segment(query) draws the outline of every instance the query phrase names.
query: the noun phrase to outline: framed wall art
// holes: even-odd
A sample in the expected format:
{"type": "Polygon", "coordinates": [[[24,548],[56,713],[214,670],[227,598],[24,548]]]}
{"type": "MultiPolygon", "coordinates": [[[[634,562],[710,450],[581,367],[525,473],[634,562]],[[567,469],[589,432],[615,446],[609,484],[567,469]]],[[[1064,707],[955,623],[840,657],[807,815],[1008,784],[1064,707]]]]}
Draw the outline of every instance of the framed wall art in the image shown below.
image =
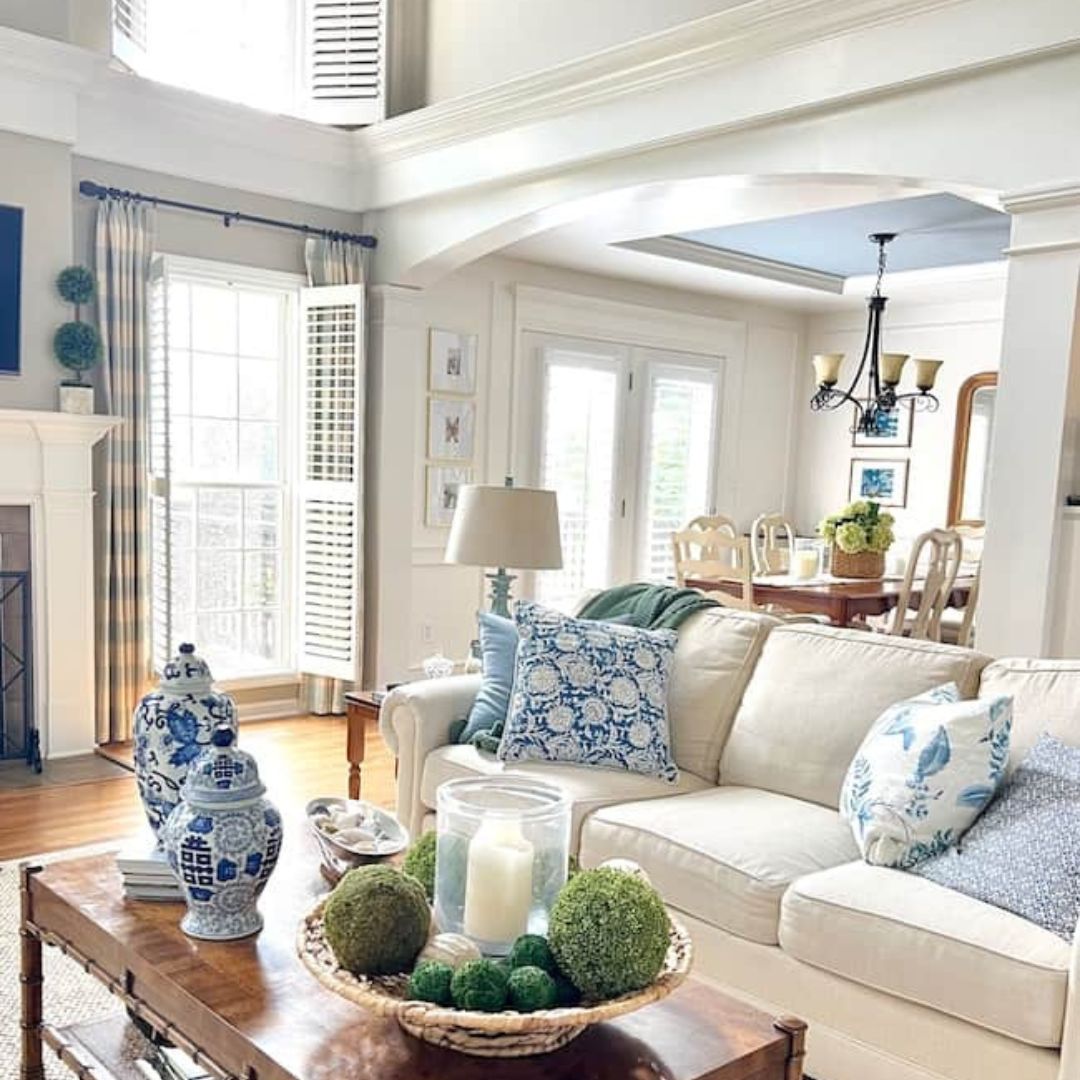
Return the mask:
{"type": "Polygon", "coordinates": [[[16,207],[0,205],[0,375],[18,375],[20,371],[20,305],[21,283],[21,255],[23,228],[23,209],[16,207]]]}
{"type": "Polygon", "coordinates": [[[472,470],[468,468],[445,466],[428,466],[427,471],[425,514],[425,524],[431,527],[450,527],[457,502],[460,487],[471,482],[472,470]]]}
{"type": "Polygon", "coordinates": [[[849,496],[850,501],[871,500],[885,507],[905,507],[907,502],[907,494],[909,461],[905,459],[864,459],[852,459],[849,496]]]}
{"type": "Polygon", "coordinates": [[[914,410],[900,406],[889,412],[882,412],[877,414],[875,430],[870,433],[864,433],[853,424],[852,446],[858,448],[909,448],[912,444],[912,433],[914,410]]]}
{"type": "Polygon", "coordinates": [[[476,405],[472,400],[432,397],[428,401],[428,458],[438,461],[472,461],[474,453],[476,405]]]}
{"type": "Polygon", "coordinates": [[[429,391],[467,395],[475,393],[477,368],[477,336],[432,328],[430,332],[429,347],[429,391]]]}

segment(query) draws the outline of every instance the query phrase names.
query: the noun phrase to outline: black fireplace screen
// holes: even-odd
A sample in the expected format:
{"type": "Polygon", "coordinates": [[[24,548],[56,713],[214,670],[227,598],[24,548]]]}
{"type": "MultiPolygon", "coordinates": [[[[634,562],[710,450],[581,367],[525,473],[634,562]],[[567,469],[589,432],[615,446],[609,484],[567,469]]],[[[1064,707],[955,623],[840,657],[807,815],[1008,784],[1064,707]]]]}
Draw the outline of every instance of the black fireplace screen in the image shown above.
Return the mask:
{"type": "Polygon", "coordinates": [[[7,759],[23,759],[37,771],[41,771],[40,746],[34,720],[33,709],[30,576],[28,571],[0,570],[0,757],[7,759]]]}

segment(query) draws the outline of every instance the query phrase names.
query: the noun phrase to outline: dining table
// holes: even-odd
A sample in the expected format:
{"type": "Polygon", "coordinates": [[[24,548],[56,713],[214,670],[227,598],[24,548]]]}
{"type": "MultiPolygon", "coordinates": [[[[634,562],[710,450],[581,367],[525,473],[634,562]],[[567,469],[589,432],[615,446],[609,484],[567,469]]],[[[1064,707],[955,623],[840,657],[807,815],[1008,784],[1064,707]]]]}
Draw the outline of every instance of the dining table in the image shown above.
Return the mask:
{"type": "MultiPolygon", "coordinates": [[[[752,602],[755,607],[774,606],[793,613],[824,615],[836,626],[851,626],[855,621],[886,614],[898,605],[903,582],[902,577],[886,577],[875,579],[835,578],[827,575],[805,580],[784,574],[754,576],[752,584],[752,602]]],[[[688,577],[684,585],[705,592],[722,591],[734,596],[741,595],[741,585],[736,582],[688,577]]],[[[950,596],[949,607],[964,608],[975,582],[975,576],[957,576],[950,596]]],[[[909,605],[917,606],[921,599],[921,582],[917,580],[912,583],[909,605]]]]}

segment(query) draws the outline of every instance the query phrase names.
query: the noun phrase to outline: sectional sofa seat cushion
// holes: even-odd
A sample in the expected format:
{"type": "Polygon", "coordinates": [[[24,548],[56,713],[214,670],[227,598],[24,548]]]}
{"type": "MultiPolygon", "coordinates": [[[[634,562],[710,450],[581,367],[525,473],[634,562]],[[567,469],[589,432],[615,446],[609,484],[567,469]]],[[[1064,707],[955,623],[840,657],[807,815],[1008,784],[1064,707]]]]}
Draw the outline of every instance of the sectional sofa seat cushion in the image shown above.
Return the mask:
{"type": "Polygon", "coordinates": [[[590,815],[582,830],[580,853],[583,866],[593,866],[610,857],[627,857],[640,863],[670,906],[745,939],[775,946],[781,898],[792,881],[803,875],[856,858],[858,854],[849,828],[835,811],[781,795],[748,788],[724,787],[669,798],[609,806],[590,815]]]}
{"type": "Polygon", "coordinates": [[[497,756],[505,762],[546,761],[627,770],[675,783],[679,772],[671,754],[668,721],[668,685],[677,637],[673,630],[651,630],[569,617],[527,601],[519,601],[514,611],[519,638],[510,710],[497,756]]]}
{"type": "Polygon", "coordinates": [[[436,809],[436,788],[445,781],[464,777],[498,775],[505,773],[528,776],[555,784],[566,792],[571,802],[572,824],[571,842],[576,851],[582,822],[587,815],[598,808],[614,803],[650,799],[703,789],[710,785],[691,773],[681,773],[675,784],[636,773],[568,764],[533,762],[506,764],[470,745],[450,745],[437,748],[428,754],[424,763],[420,787],[420,800],[429,809],[436,809]]]}
{"type": "Polygon", "coordinates": [[[950,683],[888,708],[868,733],[848,770],[841,795],[841,815],[850,822],[864,859],[869,863],[906,869],[943,852],[956,843],[994,796],[1007,766],[1011,720],[1011,697],[959,700],[956,684],[950,683]]]}
{"type": "Polygon", "coordinates": [[[1061,1042],[1070,957],[1070,946],[1053,934],[1018,917],[909,873],[858,862],[802,877],[784,894],[779,935],[781,948],[799,960],[908,1001],[915,1002],[1035,1046],[1056,1048],[1061,1042]]]}
{"type": "Polygon", "coordinates": [[[1013,698],[1013,722],[1010,759],[1011,767],[1016,767],[1044,733],[1048,733],[1071,745],[1080,745],[1080,660],[1004,659],[989,664],[982,674],[979,695],[985,697],[1006,694],[1013,698]]]}
{"type": "Polygon", "coordinates": [[[843,779],[856,751],[873,723],[888,706],[949,682],[956,682],[962,697],[974,697],[980,673],[989,658],[968,649],[853,630],[800,624],[779,627],[770,633],[747,686],[720,763],[720,783],[761,788],[837,808],[843,779]]]}
{"type": "Polygon", "coordinates": [[[930,880],[1022,916],[1071,943],[1080,917],[1080,748],[1068,746],[1048,734],[1039,741],[1010,779],[1000,795],[966,834],[959,849],[950,850],[916,867],[916,871],[930,880]]]}
{"type": "Polygon", "coordinates": [[[772,616],[716,607],[694,615],[681,625],[669,684],[668,707],[673,756],[680,770],[687,770],[712,783],[716,781],[720,755],[744,691],[768,634],[780,622],[772,616]]]}

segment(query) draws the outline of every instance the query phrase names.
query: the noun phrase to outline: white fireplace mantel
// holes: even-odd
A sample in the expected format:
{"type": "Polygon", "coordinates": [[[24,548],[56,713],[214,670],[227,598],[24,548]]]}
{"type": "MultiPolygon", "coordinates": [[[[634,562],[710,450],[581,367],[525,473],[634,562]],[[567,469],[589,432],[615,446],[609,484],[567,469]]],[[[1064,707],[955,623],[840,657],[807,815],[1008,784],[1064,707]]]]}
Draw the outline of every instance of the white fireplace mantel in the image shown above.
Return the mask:
{"type": "Polygon", "coordinates": [[[31,514],[31,587],[34,630],[33,643],[34,708],[44,756],[53,758],[91,751],[95,745],[94,554],[92,448],[100,439],[123,422],[122,418],[0,408],[0,505],[29,505],[31,514]]]}

